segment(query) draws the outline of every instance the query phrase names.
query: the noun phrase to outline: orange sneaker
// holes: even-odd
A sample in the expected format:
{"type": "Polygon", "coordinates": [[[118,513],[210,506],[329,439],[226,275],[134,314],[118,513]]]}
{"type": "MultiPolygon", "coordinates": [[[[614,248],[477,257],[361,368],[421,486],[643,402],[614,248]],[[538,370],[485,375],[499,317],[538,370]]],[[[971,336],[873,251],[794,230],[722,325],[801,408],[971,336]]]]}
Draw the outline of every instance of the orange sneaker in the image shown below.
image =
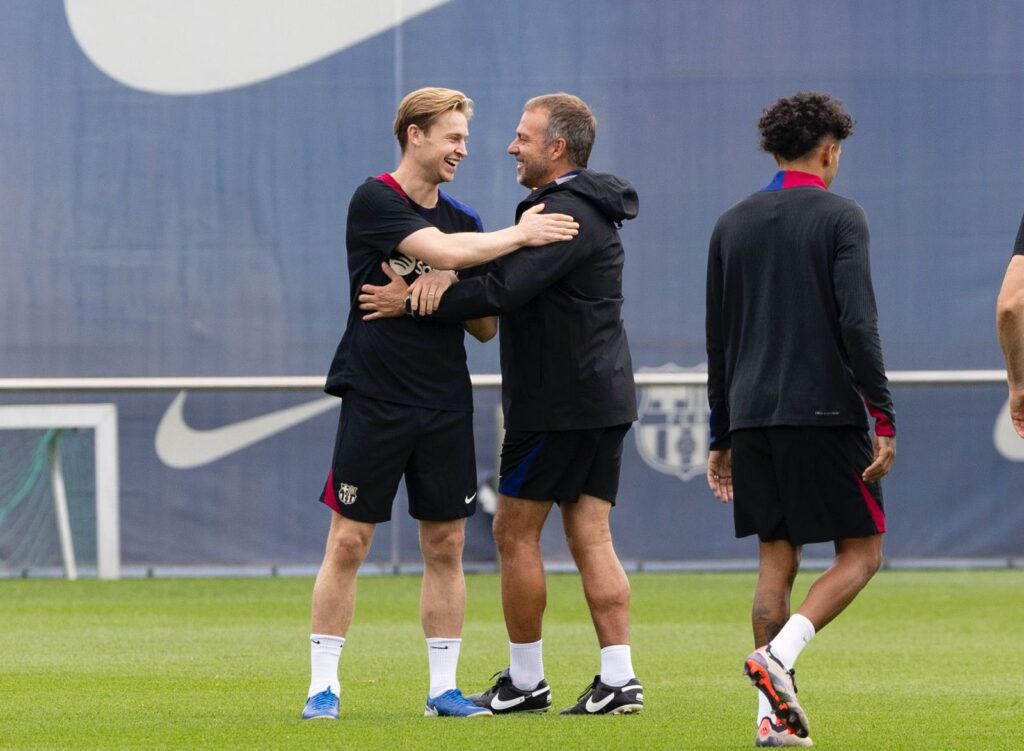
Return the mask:
{"type": "Polygon", "coordinates": [[[809,723],[806,714],[797,701],[797,691],[792,670],[787,671],[780,661],[772,654],[767,645],[754,651],[745,658],[744,671],[754,685],[768,699],[777,718],[799,738],[806,738],[809,734],[809,723]]]}

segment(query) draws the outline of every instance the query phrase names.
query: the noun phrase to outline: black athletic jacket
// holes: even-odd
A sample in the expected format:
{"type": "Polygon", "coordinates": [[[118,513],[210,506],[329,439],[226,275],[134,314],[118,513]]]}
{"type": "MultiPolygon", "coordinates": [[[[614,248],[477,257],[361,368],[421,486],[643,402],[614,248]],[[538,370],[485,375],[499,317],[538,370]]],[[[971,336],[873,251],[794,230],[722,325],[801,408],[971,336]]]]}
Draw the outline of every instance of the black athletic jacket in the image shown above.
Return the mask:
{"type": "Polygon", "coordinates": [[[533,191],[517,208],[516,218],[535,203],[545,203],[545,212],[571,214],[580,225],[579,235],[570,241],[519,250],[499,260],[487,275],[459,281],[446,291],[433,317],[450,322],[500,314],[500,341],[505,427],[510,430],[557,431],[606,427],[633,422],[637,416],[632,362],[621,316],[624,254],[618,231],[622,220],[636,217],[639,199],[631,184],[612,175],[581,170],[533,191]]]}
{"type": "Polygon", "coordinates": [[[869,232],[864,212],[855,202],[827,191],[819,178],[799,172],[780,172],[769,186],[732,207],[720,217],[711,237],[707,273],[706,335],[709,366],[710,439],[713,450],[728,447],[730,430],[772,426],[868,426],[865,408],[876,418],[876,434],[894,436],[895,414],[883,363],[869,263],[869,232]]]}

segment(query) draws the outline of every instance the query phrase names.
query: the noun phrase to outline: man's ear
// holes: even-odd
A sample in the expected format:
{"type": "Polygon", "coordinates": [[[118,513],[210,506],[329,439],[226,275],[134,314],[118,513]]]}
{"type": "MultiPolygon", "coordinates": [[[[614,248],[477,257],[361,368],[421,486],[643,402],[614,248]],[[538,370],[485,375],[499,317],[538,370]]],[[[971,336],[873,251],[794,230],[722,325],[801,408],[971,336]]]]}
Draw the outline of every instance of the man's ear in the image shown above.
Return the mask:
{"type": "Polygon", "coordinates": [[[411,145],[419,146],[424,135],[422,130],[417,124],[410,124],[407,129],[407,143],[411,145]]]}
{"type": "Polygon", "coordinates": [[[821,152],[821,164],[826,167],[830,166],[834,161],[838,159],[839,151],[839,142],[831,141],[823,145],[821,152]]]}
{"type": "Polygon", "coordinates": [[[567,143],[565,138],[557,138],[550,144],[551,152],[551,160],[556,161],[565,156],[567,152],[567,143]]]}

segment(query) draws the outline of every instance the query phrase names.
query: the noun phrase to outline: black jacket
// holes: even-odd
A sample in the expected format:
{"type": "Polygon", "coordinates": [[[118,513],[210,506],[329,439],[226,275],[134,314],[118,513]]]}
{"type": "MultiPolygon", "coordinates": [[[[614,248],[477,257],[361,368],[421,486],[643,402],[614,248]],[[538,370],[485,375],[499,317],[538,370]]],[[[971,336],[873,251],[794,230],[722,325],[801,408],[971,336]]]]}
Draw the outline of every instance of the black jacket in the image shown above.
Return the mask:
{"type": "Polygon", "coordinates": [[[864,211],[854,202],[817,187],[806,186],[757,192],[721,215],[712,235],[708,259],[706,325],[709,372],[708,391],[711,410],[711,448],[728,448],[731,430],[773,426],[868,427],[865,405],[875,418],[877,435],[894,436],[895,414],[883,363],[869,261],[869,233],[864,211]]]}
{"type": "Polygon", "coordinates": [[[545,212],[571,214],[580,225],[579,235],[570,241],[519,250],[499,260],[488,274],[458,282],[447,290],[434,317],[448,322],[499,314],[503,404],[506,429],[535,431],[588,429],[630,423],[637,418],[632,362],[621,316],[624,252],[617,232],[622,220],[636,217],[639,199],[631,184],[612,175],[583,170],[573,177],[561,178],[532,192],[517,208],[516,218],[535,203],[545,203],[545,212]]]}

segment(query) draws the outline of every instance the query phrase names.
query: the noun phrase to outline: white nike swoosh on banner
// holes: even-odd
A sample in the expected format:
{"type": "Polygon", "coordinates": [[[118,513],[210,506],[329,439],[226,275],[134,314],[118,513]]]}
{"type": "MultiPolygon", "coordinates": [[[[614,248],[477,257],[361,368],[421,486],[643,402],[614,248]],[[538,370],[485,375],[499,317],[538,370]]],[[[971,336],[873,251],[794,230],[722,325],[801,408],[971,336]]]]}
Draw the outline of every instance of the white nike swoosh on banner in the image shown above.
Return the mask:
{"type": "Polygon", "coordinates": [[[102,72],[126,86],[152,93],[172,95],[211,93],[251,85],[297,70],[385,31],[451,0],[64,0],[65,13],[72,34],[86,56],[102,72]]]}
{"type": "Polygon", "coordinates": [[[189,426],[184,419],[183,410],[187,392],[182,390],[170,404],[157,427],[155,438],[155,449],[158,457],[168,466],[181,469],[194,468],[208,464],[272,436],[340,405],[340,400],[330,396],[213,429],[197,430],[189,426]]]}
{"type": "Polygon", "coordinates": [[[994,427],[993,436],[995,448],[1005,458],[1012,461],[1024,461],[1024,439],[1017,434],[1010,419],[1009,406],[1009,400],[1007,400],[998,416],[994,427]]]}
{"type": "Polygon", "coordinates": [[[614,698],[614,693],[611,693],[596,703],[593,701],[593,697],[588,697],[585,707],[588,712],[595,713],[599,711],[609,704],[614,698]]]}

